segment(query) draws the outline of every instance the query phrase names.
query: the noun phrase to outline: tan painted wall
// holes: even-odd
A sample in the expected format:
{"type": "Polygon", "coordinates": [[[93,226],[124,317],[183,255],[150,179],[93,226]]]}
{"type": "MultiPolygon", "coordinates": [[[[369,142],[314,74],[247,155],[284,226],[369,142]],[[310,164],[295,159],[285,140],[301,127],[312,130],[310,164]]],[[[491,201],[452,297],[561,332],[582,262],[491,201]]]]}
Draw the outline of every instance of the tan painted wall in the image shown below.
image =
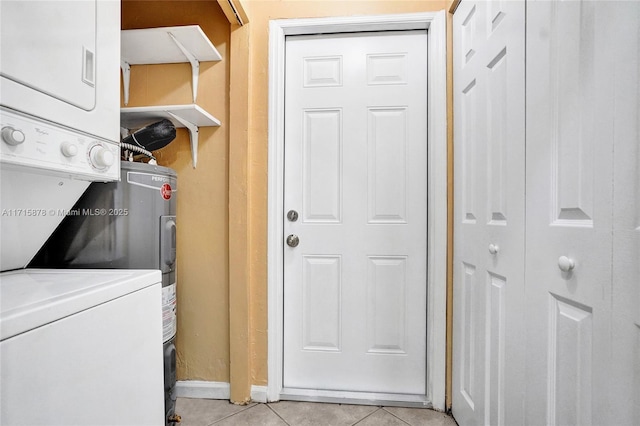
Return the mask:
{"type": "MultiPolygon", "coordinates": [[[[450,6],[452,0],[370,0],[366,1],[346,0],[281,0],[277,1],[247,0],[241,1],[251,23],[242,27],[230,26],[216,1],[144,1],[123,0],[123,29],[194,24],[200,24],[223,56],[223,62],[202,65],[198,102],[223,122],[221,128],[201,128],[198,170],[191,169],[188,134],[181,129],[175,142],[157,153],[159,163],[176,169],[179,175],[178,228],[178,379],[231,382],[231,400],[242,404],[249,399],[250,385],[267,385],[267,215],[268,23],[272,19],[404,13],[444,10],[450,6]]],[[[190,103],[190,67],[186,64],[175,65],[137,66],[132,69],[130,106],[170,103],[190,103]]]]}
{"type": "MultiPolygon", "coordinates": [[[[220,53],[224,60],[219,62],[201,63],[197,103],[220,120],[222,127],[200,127],[198,169],[192,169],[188,131],[179,128],[177,137],[170,145],[156,152],[159,164],[175,169],[178,174],[177,238],[178,256],[178,330],[177,335],[178,365],[178,378],[229,382],[229,320],[228,297],[229,268],[228,245],[228,166],[229,122],[229,23],[216,1],[135,1],[123,0],[122,5],[122,29],[199,24],[220,53]]],[[[132,66],[130,98],[129,106],[135,106],[191,103],[191,68],[189,64],[172,64],[168,65],[132,66]]]]}

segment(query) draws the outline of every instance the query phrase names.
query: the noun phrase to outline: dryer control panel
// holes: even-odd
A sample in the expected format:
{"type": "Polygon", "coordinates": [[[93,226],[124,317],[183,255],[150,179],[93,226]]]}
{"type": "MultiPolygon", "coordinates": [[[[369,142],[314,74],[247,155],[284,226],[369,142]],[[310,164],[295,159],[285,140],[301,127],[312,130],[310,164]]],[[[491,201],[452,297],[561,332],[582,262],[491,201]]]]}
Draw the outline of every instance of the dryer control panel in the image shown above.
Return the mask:
{"type": "Polygon", "coordinates": [[[10,165],[18,167],[27,167],[72,178],[93,181],[107,181],[120,180],[120,149],[119,144],[74,130],[54,123],[42,120],[2,107],[0,111],[0,161],[3,167],[10,165]]]}

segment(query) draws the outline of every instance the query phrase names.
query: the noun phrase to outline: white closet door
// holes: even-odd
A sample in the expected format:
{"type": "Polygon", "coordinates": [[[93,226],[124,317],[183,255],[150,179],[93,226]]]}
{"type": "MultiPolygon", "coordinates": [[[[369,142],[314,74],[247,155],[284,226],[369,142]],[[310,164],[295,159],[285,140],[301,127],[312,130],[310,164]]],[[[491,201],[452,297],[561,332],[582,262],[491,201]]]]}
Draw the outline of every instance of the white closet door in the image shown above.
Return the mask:
{"type": "Polygon", "coordinates": [[[637,169],[638,2],[528,2],[527,9],[527,194],[526,262],[527,336],[526,424],[575,425],[633,424],[633,413],[625,400],[633,389],[633,365],[639,363],[632,339],[639,337],[631,316],[633,308],[625,298],[637,297],[638,272],[637,219],[637,207],[626,210],[620,196],[630,202],[632,187],[637,192],[637,174],[634,182],[631,170],[637,169]],[[614,250],[612,231],[620,226],[619,232],[614,250]],[[617,194],[614,198],[614,173],[617,194]]]}
{"type": "Polygon", "coordinates": [[[455,192],[453,413],[459,424],[635,425],[640,420],[640,137],[640,2],[566,2],[528,1],[526,7],[526,157],[516,129],[525,129],[519,114],[517,81],[524,81],[524,57],[515,54],[525,26],[512,11],[525,5],[521,2],[476,2],[464,0],[454,15],[454,104],[455,192]],[[505,197],[497,197],[496,182],[506,182],[505,197]],[[510,28],[502,43],[498,35],[501,28],[510,28]],[[518,195],[526,198],[526,213],[518,195]],[[505,146],[500,139],[507,133],[505,146]]]}
{"type": "Polygon", "coordinates": [[[453,413],[460,425],[485,424],[506,425],[523,424],[523,333],[524,257],[524,92],[524,2],[489,2],[464,0],[454,14],[454,170],[455,206],[454,243],[454,330],[453,413]]]}
{"type": "Polygon", "coordinates": [[[611,65],[610,77],[613,81],[615,115],[613,123],[614,164],[613,173],[613,254],[612,300],[613,316],[610,355],[610,390],[604,395],[613,417],[610,424],[635,425],[640,424],[640,1],[617,3],[613,17],[617,24],[612,28],[615,42],[615,60],[611,65]]]}

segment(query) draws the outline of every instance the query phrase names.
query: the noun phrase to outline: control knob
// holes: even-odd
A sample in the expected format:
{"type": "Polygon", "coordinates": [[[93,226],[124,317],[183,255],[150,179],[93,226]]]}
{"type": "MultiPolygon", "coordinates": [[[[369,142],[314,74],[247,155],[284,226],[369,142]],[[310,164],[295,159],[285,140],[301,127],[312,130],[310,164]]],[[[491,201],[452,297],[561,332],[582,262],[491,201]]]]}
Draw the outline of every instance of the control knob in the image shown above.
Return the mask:
{"type": "Polygon", "coordinates": [[[60,147],[62,154],[66,157],[73,157],[78,154],[78,149],[76,145],[69,142],[63,142],[60,147]]]}
{"type": "Polygon", "coordinates": [[[106,169],[113,165],[114,161],[114,156],[112,152],[106,147],[100,144],[96,144],[90,149],[89,156],[90,163],[97,169],[106,169]]]}
{"type": "Polygon", "coordinates": [[[10,145],[15,146],[21,144],[25,141],[25,136],[22,131],[9,126],[7,126],[2,128],[1,132],[2,138],[4,142],[10,145]]]}

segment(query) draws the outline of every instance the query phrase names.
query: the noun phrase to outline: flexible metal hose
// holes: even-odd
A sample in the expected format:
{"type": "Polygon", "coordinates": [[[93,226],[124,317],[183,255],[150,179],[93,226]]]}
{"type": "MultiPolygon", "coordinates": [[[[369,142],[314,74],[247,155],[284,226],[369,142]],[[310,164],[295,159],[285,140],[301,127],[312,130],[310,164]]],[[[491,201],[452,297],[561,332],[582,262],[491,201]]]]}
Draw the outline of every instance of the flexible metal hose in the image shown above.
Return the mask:
{"type": "Polygon", "coordinates": [[[123,149],[142,154],[146,155],[154,160],[155,158],[151,152],[145,149],[138,146],[126,143],[121,143],[121,149],[123,149]]]}

